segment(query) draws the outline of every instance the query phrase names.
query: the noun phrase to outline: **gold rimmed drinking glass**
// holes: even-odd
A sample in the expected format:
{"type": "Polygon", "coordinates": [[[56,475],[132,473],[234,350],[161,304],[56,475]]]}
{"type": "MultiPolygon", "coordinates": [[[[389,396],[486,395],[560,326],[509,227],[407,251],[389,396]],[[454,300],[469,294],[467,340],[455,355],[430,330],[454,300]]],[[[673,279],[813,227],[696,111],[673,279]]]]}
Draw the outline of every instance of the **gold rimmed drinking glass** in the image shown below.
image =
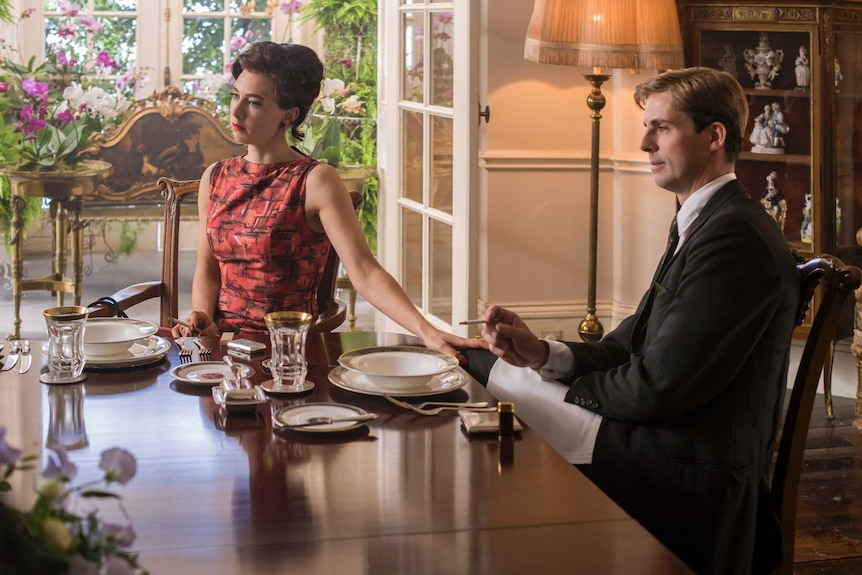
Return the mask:
{"type": "Polygon", "coordinates": [[[264,319],[270,333],[272,353],[271,370],[273,381],[262,384],[265,390],[269,390],[274,392],[295,393],[307,391],[314,387],[314,383],[306,379],[307,369],[305,347],[308,330],[313,320],[313,316],[307,312],[289,311],[281,311],[265,314],[264,319]]]}

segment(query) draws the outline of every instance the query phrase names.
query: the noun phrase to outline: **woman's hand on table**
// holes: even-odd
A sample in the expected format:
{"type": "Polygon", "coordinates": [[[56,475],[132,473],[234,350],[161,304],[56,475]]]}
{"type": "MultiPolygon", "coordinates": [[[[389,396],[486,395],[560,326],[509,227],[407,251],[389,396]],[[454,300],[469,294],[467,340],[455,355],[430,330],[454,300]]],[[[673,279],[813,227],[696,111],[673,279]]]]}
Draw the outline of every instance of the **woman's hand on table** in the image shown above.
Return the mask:
{"type": "Polygon", "coordinates": [[[483,339],[469,338],[465,338],[433,328],[433,331],[427,334],[423,334],[422,338],[426,346],[431,349],[452,355],[458,359],[459,363],[463,365],[467,363],[467,359],[461,354],[459,350],[464,349],[479,348],[488,349],[488,343],[483,339]]]}
{"type": "Polygon", "coordinates": [[[195,335],[207,337],[219,337],[219,331],[216,325],[209,316],[205,313],[197,311],[192,311],[187,317],[183,319],[184,323],[195,328],[191,330],[189,327],[177,324],[172,327],[171,332],[173,337],[186,337],[195,335]]]}

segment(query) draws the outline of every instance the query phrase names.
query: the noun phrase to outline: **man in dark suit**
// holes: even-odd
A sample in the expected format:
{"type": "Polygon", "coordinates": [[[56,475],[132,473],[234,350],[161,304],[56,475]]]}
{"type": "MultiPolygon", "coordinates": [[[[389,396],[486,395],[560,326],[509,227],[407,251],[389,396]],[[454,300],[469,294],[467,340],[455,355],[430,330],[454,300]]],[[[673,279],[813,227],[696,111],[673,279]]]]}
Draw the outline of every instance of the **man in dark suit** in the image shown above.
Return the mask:
{"type": "MultiPolygon", "coordinates": [[[[656,184],[676,194],[680,207],[674,222],[680,238],[672,243],[637,311],[596,344],[540,341],[515,313],[493,305],[486,310],[483,336],[493,354],[511,364],[536,370],[545,377],[570,386],[564,399],[602,416],[590,464],[580,468],[602,489],[699,573],[741,574],[764,571],[780,557],[780,535],[764,501],[775,435],[779,424],[799,290],[794,258],[778,226],[736,180],[734,165],[740,151],[748,112],[744,91],[730,74],[704,68],[692,68],[661,74],[637,86],[635,100],[644,111],[644,133],[639,147],[648,154],[656,184]]],[[[480,350],[467,352],[471,372],[481,371],[480,350]]]]}

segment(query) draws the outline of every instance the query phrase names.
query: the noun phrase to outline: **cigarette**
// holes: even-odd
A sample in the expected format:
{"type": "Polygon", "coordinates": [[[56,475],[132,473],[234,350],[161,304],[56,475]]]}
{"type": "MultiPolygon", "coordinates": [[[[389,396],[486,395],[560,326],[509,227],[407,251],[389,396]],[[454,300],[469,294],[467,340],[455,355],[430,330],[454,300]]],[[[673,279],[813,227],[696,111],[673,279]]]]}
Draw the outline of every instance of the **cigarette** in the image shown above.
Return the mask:
{"type": "Polygon", "coordinates": [[[477,318],[479,319],[474,319],[466,320],[459,322],[459,325],[468,325],[479,324],[488,323],[485,319],[477,318]]]}

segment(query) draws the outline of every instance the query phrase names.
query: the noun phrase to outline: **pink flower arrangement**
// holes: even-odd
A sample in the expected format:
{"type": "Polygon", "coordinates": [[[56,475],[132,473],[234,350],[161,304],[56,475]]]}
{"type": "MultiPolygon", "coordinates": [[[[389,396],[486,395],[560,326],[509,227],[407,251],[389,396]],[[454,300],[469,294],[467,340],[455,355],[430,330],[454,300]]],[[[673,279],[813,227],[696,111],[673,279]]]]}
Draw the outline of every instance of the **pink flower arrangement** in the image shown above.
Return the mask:
{"type": "MultiPolygon", "coordinates": [[[[100,52],[91,63],[82,63],[70,57],[62,42],[74,40],[80,33],[95,34],[102,28],[92,16],[80,14],[80,7],[65,0],[60,5],[64,19],[57,32],[62,44],[50,46],[45,61],[36,66],[34,58],[25,64],[16,61],[17,51],[8,45],[0,45],[0,114],[4,122],[0,130],[0,140],[6,143],[16,139],[16,145],[0,154],[4,162],[22,170],[54,170],[75,165],[85,158],[91,136],[120,121],[132,107],[134,90],[145,85],[146,77],[133,70],[126,71],[117,81],[108,80],[107,76],[119,74],[118,63],[106,52],[100,52]]],[[[25,11],[21,17],[26,18],[33,12],[25,11]]]]}
{"type": "MultiPolygon", "coordinates": [[[[53,446],[42,473],[42,482],[38,485],[37,499],[29,511],[18,511],[0,503],[0,532],[12,538],[8,545],[15,545],[17,552],[9,560],[4,557],[0,564],[12,568],[12,572],[65,573],[72,575],[82,575],[94,573],[110,573],[114,575],[134,575],[145,573],[137,562],[137,555],[129,550],[136,536],[130,522],[124,525],[102,521],[94,509],[83,515],[73,512],[83,498],[120,499],[115,493],[96,487],[104,482],[105,489],[112,483],[127,484],[136,474],[136,461],[132,454],[120,448],[114,448],[103,451],[99,467],[104,471],[103,477],[75,487],[70,485],[77,475],[77,467],[69,460],[66,450],[61,446],[53,446]]],[[[32,470],[35,456],[22,457],[22,451],[10,446],[5,442],[6,427],[0,425],[0,493],[12,490],[8,479],[14,471],[32,470]]],[[[120,503],[120,509],[128,520],[128,516],[120,503]]]]}

